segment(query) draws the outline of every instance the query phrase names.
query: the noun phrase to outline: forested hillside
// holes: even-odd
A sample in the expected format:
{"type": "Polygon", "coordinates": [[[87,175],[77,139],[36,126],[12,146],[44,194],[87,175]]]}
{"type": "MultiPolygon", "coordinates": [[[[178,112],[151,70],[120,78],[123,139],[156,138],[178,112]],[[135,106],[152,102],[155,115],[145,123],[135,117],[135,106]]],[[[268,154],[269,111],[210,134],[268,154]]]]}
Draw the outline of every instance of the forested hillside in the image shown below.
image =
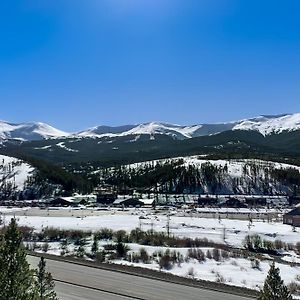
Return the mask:
{"type": "Polygon", "coordinates": [[[56,195],[69,195],[75,192],[86,193],[91,192],[92,188],[88,180],[85,179],[81,176],[75,175],[64,170],[61,167],[52,165],[45,162],[33,160],[28,158],[26,162],[16,158],[0,155],[0,200],[28,200],[38,199],[46,197],[50,197],[56,195]]]}
{"type": "Polygon", "coordinates": [[[93,173],[93,177],[99,177],[100,182],[111,185],[120,190],[133,189],[146,189],[159,192],[182,193],[197,193],[202,194],[206,193],[219,194],[236,194],[287,195],[300,195],[300,168],[290,165],[259,160],[247,160],[243,159],[237,160],[206,160],[205,157],[196,157],[187,157],[153,161],[103,169],[93,173]]]}

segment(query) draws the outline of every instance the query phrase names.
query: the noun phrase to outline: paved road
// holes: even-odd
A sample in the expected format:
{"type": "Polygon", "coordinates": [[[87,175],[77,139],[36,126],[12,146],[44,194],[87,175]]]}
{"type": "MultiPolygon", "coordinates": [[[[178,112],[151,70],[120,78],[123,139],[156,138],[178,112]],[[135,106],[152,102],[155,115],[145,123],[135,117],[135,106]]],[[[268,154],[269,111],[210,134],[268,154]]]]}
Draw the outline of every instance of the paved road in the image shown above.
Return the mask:
{"type": "MultiPolygon", "coordinates": [[[[52,260],[47,260],[47,265],[56,282],[57,290],[61,300],[80,300],[78,299],[93,300],[99,299],[116,300],[136,299],[145,300],[174,300],[178,299],[193,300],[246,300],[252,299],[228,294],[181,285],[145,278],[135,276],[116,272],[98,269],[64,262],[60,262],[52,260]]],[[[40,258],[33,257],[29,257],[30,262],[35,268],[40,258]]]]}
{"type": "Polygon", "coordinates": [[[129,300],[133,299],[129,297],[120,296],[113,294],[87,288],[78,287],[74,285],[67,284],[58,282],[56,282],[56,284],[55,289],[60,300],[114,300],[129,300]]]}

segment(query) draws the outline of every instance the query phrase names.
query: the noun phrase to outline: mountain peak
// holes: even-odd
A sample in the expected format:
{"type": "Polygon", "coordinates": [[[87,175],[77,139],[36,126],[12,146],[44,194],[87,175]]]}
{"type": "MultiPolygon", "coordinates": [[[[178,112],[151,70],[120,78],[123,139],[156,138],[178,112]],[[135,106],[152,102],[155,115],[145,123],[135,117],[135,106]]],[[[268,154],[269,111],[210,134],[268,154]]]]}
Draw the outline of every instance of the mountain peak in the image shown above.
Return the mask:
{"type": "Polygon", "coordinates": [[[32,122],[17,124],[0,121],[0,140],[14,139],[24,141],[39,140],[53,138],[78,137],[93,137],[97,138],[108,137],[112,138],[121,136],[140,135],[167,135],[177,139],[185,139],[197,137],[217,134],[225,131],[238,130],[256,131],[263,135],[278,134],[285,131],[291,131],[300,130],[300,112],[293,114],[269,115],[263,115],[253,118],[245,119],[238,121],[224,123],[210,124],[200,124],[185,126],[158,121],[138,124],[137,125],[109,126],[102,125],[93,127],[83,131],[73,134],[62,131],[42,122],[32,122]]]}
{"type": "Polygon", "coordinates": [[[16,124],[0,121],[0,139],[14,139],[24,141],[40,140],[44,139],[53,138],[57,138],[69,136],[69,133],[64,132],[53,127],[45,123],[37,122],[33,122],[16,124]]]}

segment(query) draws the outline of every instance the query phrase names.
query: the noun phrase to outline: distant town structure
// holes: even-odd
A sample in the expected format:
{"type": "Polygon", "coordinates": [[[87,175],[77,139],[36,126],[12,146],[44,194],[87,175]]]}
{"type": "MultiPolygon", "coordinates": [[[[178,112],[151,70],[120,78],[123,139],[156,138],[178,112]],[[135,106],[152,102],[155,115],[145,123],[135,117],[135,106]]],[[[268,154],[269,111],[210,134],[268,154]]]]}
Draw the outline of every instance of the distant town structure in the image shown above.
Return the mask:
{"type": "Polygon", "coordinates": [[[75,194],[74,196],[66,197],[58,197],[49,201],[47,204],[50,206],[56,207],[63,206],[72,206],[81,205],[96,204],[97,200],[97,196],[92,194],[88,195],[83,195],[75,194]]]}
{"type": "Polygon", "coordinates": [[[283,223],[286,224],[296,227],[300,227],[300,207],[296,207],[296,208],[287,213],[283,215],[283,223]]]}

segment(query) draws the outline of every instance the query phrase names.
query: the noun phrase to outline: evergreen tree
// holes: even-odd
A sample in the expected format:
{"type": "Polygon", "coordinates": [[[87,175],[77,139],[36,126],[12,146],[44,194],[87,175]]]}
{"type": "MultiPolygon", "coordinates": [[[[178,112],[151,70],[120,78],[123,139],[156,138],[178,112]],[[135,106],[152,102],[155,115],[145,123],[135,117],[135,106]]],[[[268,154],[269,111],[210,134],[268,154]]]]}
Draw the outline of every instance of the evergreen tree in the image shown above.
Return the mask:
{"type": "Polygon", "coordinates": [[[260,293],[258,300],[292,300],[292,296],[291,295],[280,276],[280,269],[275,267],[275,263],[273,263],[270,268],[269,272],[264,284],[263,288],[260,293]]]}
{"type": "Polygon", "coordinates": [[[30,270],[29,265],[26,259],[26,253],[22,243],[22,237],[20,232],[17,227],[16,219],[12,219],[8,227],[0,246],[0,300],[26,300],[33,299],[33,271],[30,270]]]}
{"type": "Polygon", "coordinates": [[[95,255],[98,251],[99,249],[98,240],[96,236],[94,236],[93,243],[91,249],[91,251],[93,255],[94,257],[95,255]]]}
{"type": "Polygon", "coordinates": [[[38,270],[36,270],[36,274],[35,287],[37,295],[37,299],[40,300],[58,300],[57,296],[54,290],[55,285],[51,273],[47,272],[46,269],[46,263],[44,257],[41,257],[41,259],[38,265],[38,270]]]}

